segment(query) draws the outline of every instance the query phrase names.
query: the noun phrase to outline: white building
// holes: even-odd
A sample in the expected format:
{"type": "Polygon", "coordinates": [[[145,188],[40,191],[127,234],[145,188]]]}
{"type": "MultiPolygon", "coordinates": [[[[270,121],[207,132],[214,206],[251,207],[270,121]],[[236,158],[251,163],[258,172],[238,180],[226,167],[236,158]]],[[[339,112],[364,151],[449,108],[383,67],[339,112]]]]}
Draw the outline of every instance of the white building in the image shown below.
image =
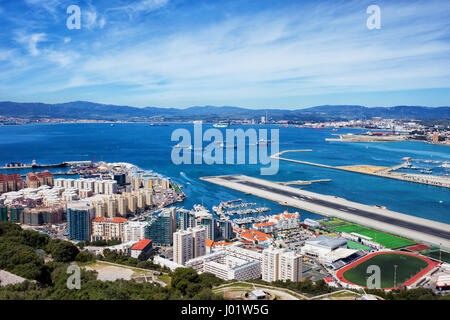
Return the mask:
{"type": "Polygon", "coordinates": [[[195,258],[202,256],[206,254],[206,238],[207,232],[206,228],[202,226],[191,228],[186,229],[188,230],[179,230],[173,234],[173,258],[174,262],[183,265],[189,260],[195,258]]]}
{"type": "Polygon", "coordinates": [[[173,234],[173,261],[178,264],[183,265],[189,260],[193,258],[193,242],[192,233],[186,230],[179,230],[173,234]]]}
{"type": "Polygon", "coordinates": [[[259,278],[261,274],[261,263],[262,257],[260,253],[244,249],[234,245],[226,246],[210,254],[206,255],[190,260],[186,263],[186,267],[192,267],[198,272],[209,272],[224,280],[230,280],[234,279],[242,281],[259,278]]]}
{"type": "Polygon", "coordinates": [[[322,259],[328,254],[334,250],[338,248],[347,248],[347,240],[333,237],[325,236],[320,236],[314,239],[306,241],[304,246],[301,249],[302,253],[310,256],[315,257],[322,259]]]}
{"type": "Polygon", "coordinates": [[[276,224],[275,227],[278,230],[284,230],[288,229],[297,228],[300,226],[300,214],[297,212],[293,213],[289,213],[286,211],[284,212],[274,216],[269,217],[269,222],[273,222],[276,224]]]}
{"type": "Polygon", "coordinates": [[[267,282],[272,282],[278,280],[279,270],[279,260],[280,250],[272,247],[268,247],[270,248],[263,250],[262,255],[263,259],[262,260],[261,273],[262,271],[262,279],[267,282]]]}
{"type": "Polygon", "coordinates": [[[133,221],[128,221],[124,226],[124,242],[128,242],[133,241],[137,242],[143,239],[145,239],[145,229],[148,224],[147,222],[133,221]]]}
{"type": "Polygon", "coordinates": [[[263,250],[262,257],[263,257],[262,264],[262,278],[264,281],[271,282],[279,280],[283,280],[284,281],[289,280],[295,282],[301,281],[302,269],[302,256],[297,254],[292,251],[288,251],[284,249],[280,249],[272,247],[268,247],[270,248],[263,250]]]}

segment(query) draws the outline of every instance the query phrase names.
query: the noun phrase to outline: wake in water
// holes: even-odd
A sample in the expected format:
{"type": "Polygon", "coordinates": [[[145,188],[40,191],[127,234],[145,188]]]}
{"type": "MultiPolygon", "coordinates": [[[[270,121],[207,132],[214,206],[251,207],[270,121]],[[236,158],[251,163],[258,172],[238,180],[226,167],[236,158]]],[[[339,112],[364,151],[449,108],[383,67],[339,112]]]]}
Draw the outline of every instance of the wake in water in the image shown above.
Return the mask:
{"type": "MultiPolygon", "coordinates": [[[[188,177],[183,171],[180,171],[180,176],[182,177],[187,181],[194,182],[193,181],[193,180],[188,177]]],[[[191,184],[188,182],[187,182],[187,184],[191,184]]]]}

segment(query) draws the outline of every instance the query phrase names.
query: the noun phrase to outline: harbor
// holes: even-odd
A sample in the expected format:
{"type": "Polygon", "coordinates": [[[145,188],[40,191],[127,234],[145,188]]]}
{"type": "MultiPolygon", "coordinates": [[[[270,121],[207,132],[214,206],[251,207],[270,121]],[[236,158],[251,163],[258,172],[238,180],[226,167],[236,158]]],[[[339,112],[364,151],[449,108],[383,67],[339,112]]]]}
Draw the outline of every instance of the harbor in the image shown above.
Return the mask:
{"type": "Polygon", "coordinates": [[[238,226],[247,225],[258,222],[264,221],[264,216],[261,216],[265,213],[268,213],[271,209],[267,207],[257,207],[256,203],[243,202],[242,199],[238,199],[234,200],[224,201],[217,206],[212,207],[213,212],[222,220],[232,220],[233,223],[238,226]]]}
{"type": "Polygon", "coordinates": [[[0,167],[0,170],[13,169],[11,170],[24,169],[35,169],[56,168],[64,168],[69,167],[73,168],[78,167],[88,167],[92,165],[92,161],[79,161],[63,162],[55,164],[37,164],[35,160],[33,160],[31,164],[26,164],[18,162],[14,162],[6,163],[5,166],[0,167]]]}
{"type": "Polygon", "coordinates": [[[276,183],[243,175],[229,175],[225,176],[213,176],[200,178],[201,180],[236,190],[262,198],[277,202],[282,205],[289,206],[297,208],[324,216],[336,217],[378,230],[387,232],[418,241],[435,245],[440,245],[444,248],[450,249],[450,225],[389,210],[381,206],[372,206],[350,201],[333,196],[325,195],[287,186],[282,186],[276,183]]]}

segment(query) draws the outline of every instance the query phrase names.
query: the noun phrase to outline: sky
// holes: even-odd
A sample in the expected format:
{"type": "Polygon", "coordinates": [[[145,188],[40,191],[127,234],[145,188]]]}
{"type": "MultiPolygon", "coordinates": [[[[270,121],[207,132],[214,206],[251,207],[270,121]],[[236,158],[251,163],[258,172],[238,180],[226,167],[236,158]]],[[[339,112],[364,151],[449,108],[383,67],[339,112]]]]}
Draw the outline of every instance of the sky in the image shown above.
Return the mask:
{"type": "Polygon", "coordinates": [[[59,103],[80,100],[119,105],[169,107],[181,108],[206,105],[294,109],[330,104],[335,105],[393,106],[398,105],[450,106],[450,1],[340,0],[327,1],[311,0],[107,0],[0,0],[0,101],[59,103]],[[67,12],[69,5],[78,5],[81,13],[80,29],[69,29],[66,24],[72,12],[67,12]],[[366,9],[375,3],[380,9],[380,29],[368,29],[367,22],[371,15],[366,9]]]}

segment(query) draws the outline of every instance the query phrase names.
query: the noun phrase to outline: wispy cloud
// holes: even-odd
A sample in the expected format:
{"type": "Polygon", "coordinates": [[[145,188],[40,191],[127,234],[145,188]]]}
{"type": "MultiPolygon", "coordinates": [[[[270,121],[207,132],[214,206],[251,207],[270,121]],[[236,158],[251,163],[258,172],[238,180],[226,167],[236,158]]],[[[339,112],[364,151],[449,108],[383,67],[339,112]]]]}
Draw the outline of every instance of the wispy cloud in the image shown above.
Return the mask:
{"type": "Polygon", "coordinates": [[[37,56],[40,52],[37,47],[39,42],[45,41],[46,37],[46,33],[40,33],[26,34],[22,32],[21,32],[17,35],[16,39],[19,43],[23,44],[28,51],[30,55],[35,56],[37,56]]]}
{"type": "Polygon", "coordinates": [[[53,15],[55,15],[59,5],[61,4],[61,0],[25,0],[25,3],[35,9],[41,9],[45,10],[53,15]]]}

